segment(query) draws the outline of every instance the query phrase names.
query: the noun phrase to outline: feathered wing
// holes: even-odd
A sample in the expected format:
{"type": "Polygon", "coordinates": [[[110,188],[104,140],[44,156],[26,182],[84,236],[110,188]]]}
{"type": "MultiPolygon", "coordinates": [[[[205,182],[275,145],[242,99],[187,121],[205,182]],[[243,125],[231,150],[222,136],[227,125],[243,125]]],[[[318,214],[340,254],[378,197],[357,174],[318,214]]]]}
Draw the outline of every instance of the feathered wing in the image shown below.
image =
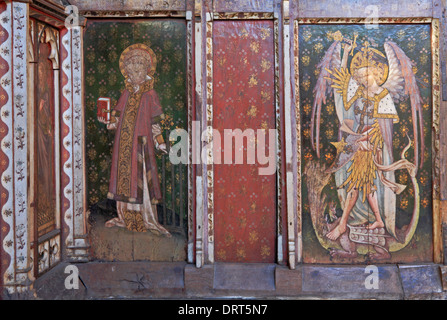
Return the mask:
{"type": "Polygon", "coordinates": [[[315,93],[315,97],[312,109],[311,122],[311,144],[313,149],[316,149],[317,157],[320,157],[319,143],[320,129],[321,107],[323,103],[326,104],[326,98],[334,93],[331,87],[332,81],[329,79],[330,75],[327,69],[332,70],[335,68],[340,68],[341,60],[341,45],[339,41],[335,41],[329,48],[321,61],[316,68],[320,70],[316,85],[313,91],[315,93]]]}
{"type": "Polygon", "coordinates": [[[391,41],[387,41],[384,45],[385,50],[389,65],[389,74],[387,80],[382,86],[387,89],[396,103],[402,101],[409,96],[411,105],[414,141],[414,163],[417,169],[419,161],[419,152],[418,129],[421,139],[421,157],[420,167],[422,167],[424,160],[424,151],[425,147],[422,117],[422,100],[415,76],[413,70],[413,64],[409,58],[397,44],[391,41]]]}

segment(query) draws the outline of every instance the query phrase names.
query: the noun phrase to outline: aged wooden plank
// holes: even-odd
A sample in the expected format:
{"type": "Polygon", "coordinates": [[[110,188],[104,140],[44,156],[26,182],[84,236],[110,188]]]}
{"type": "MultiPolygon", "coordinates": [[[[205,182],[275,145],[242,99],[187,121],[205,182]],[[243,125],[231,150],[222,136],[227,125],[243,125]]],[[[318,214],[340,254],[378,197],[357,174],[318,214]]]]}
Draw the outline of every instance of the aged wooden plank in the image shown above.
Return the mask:
{"type": "Polygon", "coordinates": [[[79,11],[150,11],[186,11],[186,0],[129,0],[125,1],[115,0],[98,0],[94,1],[88,0],[74,0],[69,3],[78,7],[79,11]]]}
{"type": "Polygon", "coordinates": [[[242,1],[238,0],[214,0],[213,4],[213,8],[215,12],[274,12],[274,7],[273,2],[275,1],[269,0],[246,0],[242,1]]]}
{"type": "Polygon", "coordinates": [[[376,13],[380,17],[392,17],[396,18],[401,17],[431,17],[433,13],[433,7],[432,0],[422,0],[405,2],[398,0],[390,0],[386,2],[374,2],[367,0],[355,0],[351,1],[333,0],[323,0],[319,1],[307,0],[292,0],[292,2],[298,2],[298,13],[301,18],[334,17],[340,18],[371,17],[376,13]],[[377,6],[377,12],[375,8],[377,6]]]}

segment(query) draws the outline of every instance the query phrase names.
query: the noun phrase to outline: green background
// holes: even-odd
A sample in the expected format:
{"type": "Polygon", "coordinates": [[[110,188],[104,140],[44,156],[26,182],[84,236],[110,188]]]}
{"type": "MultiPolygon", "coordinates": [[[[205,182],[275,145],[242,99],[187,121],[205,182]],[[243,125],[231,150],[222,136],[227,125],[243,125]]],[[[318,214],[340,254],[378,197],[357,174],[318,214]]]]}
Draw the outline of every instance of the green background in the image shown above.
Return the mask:
{"type": "MultiPolygon", "coordinates": [[[[130,45],[140,43],[147,45],[153,50],[157,58],[154,88],[159,97],[166,119],[162,124],[165,134],[176,128],[187,129],[186,78],[186,24],[184,20],[169,19],[159,20],[151,20],[127,21],[109,21],[103,22],[91,21],[87,24],[84,41],[86,122],[86,139],[88,198],[88,204],[92,205],[107,198],[112,153],[115,131],[110,131],[97,120],[96,102],[99,97],[108,97],[112,99],[112,110],[125,88],[124,79],[119,68],[119,59],[122,52],[130,45]]],[[[171,178],[171,164],[167,158],[166,162],[166,203],[168,208],[172,208],[172,186],[176,187],[174,198],[177,213],[180,205],[179,185],[182,177],[183,203],[183,213],[187,213],[187,172],[184,166],[181,178],[176,168],[173,182],[171,178]]],[[[161,185],[162,155],[157,151],[157,161],[161,185]]]]}

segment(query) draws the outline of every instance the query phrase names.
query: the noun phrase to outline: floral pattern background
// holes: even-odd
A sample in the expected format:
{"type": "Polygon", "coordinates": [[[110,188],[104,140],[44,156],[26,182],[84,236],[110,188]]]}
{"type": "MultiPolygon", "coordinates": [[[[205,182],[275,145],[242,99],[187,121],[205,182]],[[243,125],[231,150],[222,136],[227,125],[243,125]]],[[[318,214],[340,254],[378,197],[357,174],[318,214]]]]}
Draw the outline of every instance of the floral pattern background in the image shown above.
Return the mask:
{"type": "MultiPolygon", "coordinates": [[[[103,22],[89,21],[87,25],[84,39],[86,122],[86,140],[88,196],[88,204],[92,205],[107,198],[113,144],[115,132],[107,130],[105,125],[98,122],[96,112],[96,102],[99,97],[110,97],[112,101],[112,110],[125,87],[124,80],[119,68],[119,59],[122,52],[130,45],[140,43],[147,45],[155,52],[157,59],[154,88],[158,95],[166,117],[162,122],[166,141],[170,131],[177,128],[187,129],[186,80],[186,23],[180,20],[170,19],[158,20],[153,19],[128,22],[121,22],[111,21],[103,22]]],[[[187,172],[185,167],[181,177],[177,168],[173,180],[171,173],[172,167],[169,161],[165,161],[166,167],[166,189],[165,202],[168,208],[172,208],[174,199],[177,212],[181,203],[180,198],[180,184],[184,198],[187,193],[187,172]],[[172,191],[175,187],[175,193],[173,198],[172,191]]],[[[163,159],[161,153],[157,152],[157,158],[160,181],[162,181],[161,171],[163,159]]],[[[187,199],[182,199],[183,213],[187,213],[187,199]]]]}
{"type": "MultiPolygon", "coordinates": [[[[212,126],[220,132],[223,140],[223,129],[239,129],[243,131],[247,129],[262,129],[266,130],[275,128],[275,107],[274,48],[273,21],[215,21],[213,29],[213,66],[214,70],[213,89],[214,118],[212,126]]],[[[245,164],[214,164],[215,257],[217,261],[238,262],[275,262],[276,228],[276,175],[258,175],[259,163],[245,164]]],[[[244,159],[246,159],[246,142],[244,142],[244,159]]],[[[268,131],[266,131],[266,139],[268,147],[268,131]]],[[[224,160],[223,147],[220,154],[224,160]]]]}
{"type": "MultiPolygon", "coordinates": [[[[430,147],[432,143],[431,126],[432,119],[431,34],[430,25],[421,24],[409,25],[393,25],[381,25],[376,29],[368,29],[363,25],[302,25],[299,30],[299,58],[301,123],[302,133],[302,168],[312,159],[317,160],[316,153],[312,150],[310,138],[310,130],[312,107],[315,95],[313,91],[320,71],[316,66],[322,59],[326,51],[333,42],[332,33],[340,31],[346,39],[354,39],[354,33],[358,34],[357,43],[362,44],[367,41],[384,54],[383,44],[389,40],[394,41],[414,63],[413,70],[416,76],[423,101],[423,127],[426,147],[423,167],[418,172],[417,177],[419,184],[421,200],[419,223],[415,234],[409,245],[401,251],[392,253],[392,262],[428,262],[433,260],[432,236],[432,160],[430,147]]],[[[330,142],[337,141],[339,124],[336,116],[333,96],[326,101],[322,108],[320,135],[320,161],[328,165],[332,164],[336,155],[336,149],[330,142]]],[[[310,217],[309,206],[306,202],[307,196],[306,184],[303,183],[302,203],[303,213],[303,235],[304,261],[308,263],[331,263],[329,253],[321,247],[315,235],[310,217]]],[[[413,135],[410,98],[396,105],[400,120],[394,127],[393,143],[395,160],[400,158],[400,154],[408,142],[406,134],[412,139],[413,135]]],[[[400,227],[409,223],[413,209],[414,189],[409,187],[397,197],[397,204],[396,227],[400,227]]],[[[324,191],[328,197],[328,201],[338,202],[334,178],[324,191]]],[[[402,170],[396,172],[396,183],[407,184],[411,181],[408,173],[402,170]]],[[[413,147],[406,154],[407,159],[413,159],[413,147]]]]}

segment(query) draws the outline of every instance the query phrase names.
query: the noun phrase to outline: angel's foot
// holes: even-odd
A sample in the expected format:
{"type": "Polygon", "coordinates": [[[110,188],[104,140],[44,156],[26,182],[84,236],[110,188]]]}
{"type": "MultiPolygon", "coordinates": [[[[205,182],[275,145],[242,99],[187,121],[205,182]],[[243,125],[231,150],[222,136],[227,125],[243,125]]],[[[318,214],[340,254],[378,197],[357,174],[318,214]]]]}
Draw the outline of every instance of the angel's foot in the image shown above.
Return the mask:
{"type": "Polygon", "coordinates": [[[346,225],[341,223],[330,232],[326,235],[327,238],[333,241],[337,240],[342,234],[346,232],[346,225]]]}
{"type": "Polygon", "coordinates": [[[384,223],[381,221],[375,221],[375,222],[371,224],[366,227],[369,230],[373,230],[377,228],[382,228],[384,227],[384,223]]]}

